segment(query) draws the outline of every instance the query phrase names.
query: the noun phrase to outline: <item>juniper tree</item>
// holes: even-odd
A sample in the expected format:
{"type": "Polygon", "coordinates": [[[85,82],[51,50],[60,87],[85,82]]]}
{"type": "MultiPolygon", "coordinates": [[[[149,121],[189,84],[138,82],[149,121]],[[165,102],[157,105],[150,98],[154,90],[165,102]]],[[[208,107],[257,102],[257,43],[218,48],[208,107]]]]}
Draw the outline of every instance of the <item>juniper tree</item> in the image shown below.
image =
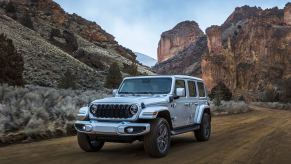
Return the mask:
{"type": "Polygon", "coordinates": [[[106,79],[105,87],[108,88],[117,88],[121,82],[122,80],[122,75],[120,71],[120,69],[117,63],[115,62],[113,62],[110,66],[106,79]]]}
{"type": "Polygon", "coordinates": [[[24,68],[24,64],[22,56],[18,53],[17,52],[11,39],[7,38],[4,34],[0,34],[0,83],[6,83],[10,85],[19,86],[23,86],[24,84],[23,78],[22,75],[24,68]]]}

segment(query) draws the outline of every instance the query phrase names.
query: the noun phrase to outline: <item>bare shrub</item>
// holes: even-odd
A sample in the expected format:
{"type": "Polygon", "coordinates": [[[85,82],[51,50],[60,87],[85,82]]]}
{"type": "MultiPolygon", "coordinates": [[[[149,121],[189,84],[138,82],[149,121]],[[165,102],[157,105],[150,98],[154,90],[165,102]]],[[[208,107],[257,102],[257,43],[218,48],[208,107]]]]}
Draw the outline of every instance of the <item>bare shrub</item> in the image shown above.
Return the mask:
{"type": "Polygon", "coordinates": [[[27,86],[24,88],[8,86],[9,85],[0,85],[0,143],[9,143],[18,142],[25,139],[28,140],[48,138],[66,135],[70,135],[74,133],[73,123],[75,120],[79,108],[96,99],[104,97],[109,94],[108,90],[91,91],[73,90],[59,90],[50,88],[31,86],[27,86]]]}
{"type": "Polygon", "coordinates": [[[250,109],[248,105],[243,101],[221,101],[221,105],[220,106],[216,106],[213,102],[210,102],[210,107],[211,111],[214,115],[225,114],[233,114],[244,113],[250,111],[250,109]]]}

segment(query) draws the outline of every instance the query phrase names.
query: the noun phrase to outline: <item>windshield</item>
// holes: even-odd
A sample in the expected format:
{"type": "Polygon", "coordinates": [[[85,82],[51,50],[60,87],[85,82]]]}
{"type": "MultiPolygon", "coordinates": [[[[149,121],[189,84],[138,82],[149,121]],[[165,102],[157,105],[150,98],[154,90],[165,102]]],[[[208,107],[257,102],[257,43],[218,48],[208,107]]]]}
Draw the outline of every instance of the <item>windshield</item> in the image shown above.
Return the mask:
{"type": "Polygon", "coordinates": [[[121,87],[119,91],[120,94],[166,94],[170,93],[171,90],[172,78],[137,78],[133,79],[127,79],[123,82],[121,87]]]}

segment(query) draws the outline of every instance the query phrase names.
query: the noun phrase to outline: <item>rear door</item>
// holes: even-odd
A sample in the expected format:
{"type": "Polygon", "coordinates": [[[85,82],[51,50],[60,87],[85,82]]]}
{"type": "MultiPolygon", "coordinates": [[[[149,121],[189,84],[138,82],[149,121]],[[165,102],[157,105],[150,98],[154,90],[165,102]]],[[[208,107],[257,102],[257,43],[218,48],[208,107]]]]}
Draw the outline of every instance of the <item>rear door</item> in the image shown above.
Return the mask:
{"type": "Polygon", "coordinates": [[[203,82],[199,81],[197,81],[197,87],[198,91],[199,95],[198,93],[199,98],[198,105],[207,104],[207,97],[205,87],[203,82]]]}
{"type": "Polygon", "coordinates": [[[196,109],[198,105],[198,99],[197,86],[196,81],[192,80],[189,80],[187,81],[188,85],[188,91],[189,107],[189,116],[188,114],[189,119],[188,124],[194,124],[194,120],[196,109]]]}

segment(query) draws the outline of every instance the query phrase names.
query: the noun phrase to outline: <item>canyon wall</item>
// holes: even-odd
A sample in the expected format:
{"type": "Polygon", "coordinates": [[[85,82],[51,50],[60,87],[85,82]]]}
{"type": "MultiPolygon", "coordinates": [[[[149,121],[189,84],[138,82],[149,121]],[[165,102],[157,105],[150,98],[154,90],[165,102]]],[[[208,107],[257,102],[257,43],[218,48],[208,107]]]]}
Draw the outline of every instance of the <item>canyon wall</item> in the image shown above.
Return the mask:
{"type": "Polygon", "coordinates": [[[158,62],[161,62],[166,60],[178,54],[179,51],[181,51],[187,47],[192,43],[196,41],[199,37],[204,35],[198,25],[195,21],[185,21],[178,24],[172,29],[168,31],[162,33],[161,38],[159,42],[157,53],[158,53],[158,62]]]}
{"type": "MultiPolygon", "coordinates": [[[[215,25],[206,29],[206,33],[205,42],[201,40],[197,39],[191,40],[175,47],[171,40],[177,36],[167,39],[164,35],[168,32],[163,33],[159,46],[158,57],[160,62],[152,69],[159,74],[183,74],[201,77],[203,78],[209,91],[220,82],[224,82],[228,88],[232,91],[234,99],[242,98],[251,101],[291,101],[291,92],[290,88],[291,84],[291,3],[287,3],[283,9],[273,8],[264,10],[259,7],[254,7],[244,6],[235,8],[234,12],[229,16],[223,24],[219,26],[215,25]],[[273,97],[266,100],[265,97],[273,97]]],[[[192,27],[188,26],[193,30],[197,30],[196,26],[192,27]]],[[[199,33],[200,39],[204,37],[199,33]]],[[[179,33],[176,28],[175,34],[179,33]]],[[[181,29],[189,29],[185,27],[181,29]]]]}
{"type": "Polygon", "coordinates": [[[214,87],[220,81],[224,82],[232,91],[236,96],[243,96],[247,99],[252,100],[258,100],[259,95],[268,88],[271,88],[279,93],[284,92],[284,89],[281,85],[283,82],[291,77],[291,45],[291,27],[288,25],[289,21],[289,6],[287,4],[284,10],[276,8],[263,10],[259,8],[244,6],[235,10],[222,26],[214,26],[207,29],[208,46],[209,52],[203,56],[201,67],[202,71],[202,78],[206,81],[206,86],[210,89],[214,87]]]}

